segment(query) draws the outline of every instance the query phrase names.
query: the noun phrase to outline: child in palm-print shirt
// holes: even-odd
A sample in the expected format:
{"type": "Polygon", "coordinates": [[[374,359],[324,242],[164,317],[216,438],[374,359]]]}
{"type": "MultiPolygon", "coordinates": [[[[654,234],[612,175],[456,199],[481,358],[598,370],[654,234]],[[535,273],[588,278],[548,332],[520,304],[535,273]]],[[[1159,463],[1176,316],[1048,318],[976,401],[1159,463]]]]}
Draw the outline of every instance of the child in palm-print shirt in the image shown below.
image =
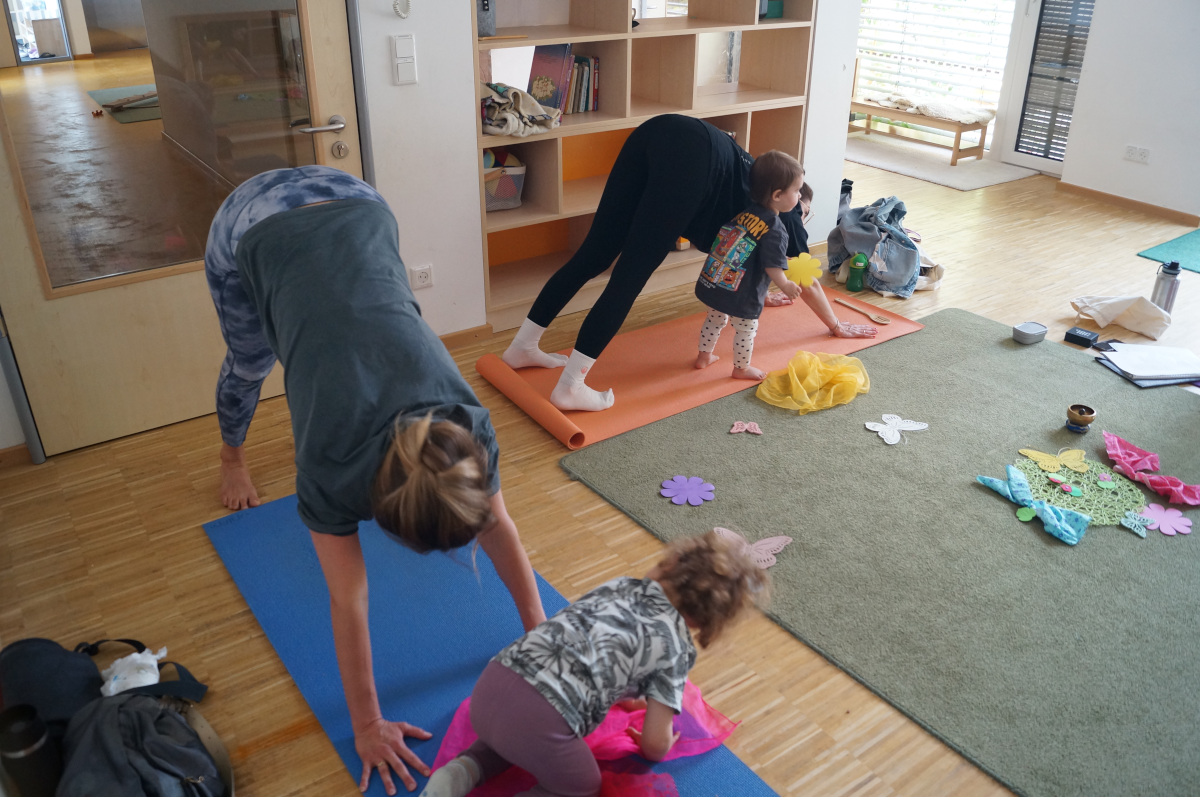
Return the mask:
{"type": "Polygon", "coordinates": [[[538,778],[535,794],[595,795],[600,787],[600,768],[583,738],[600,725],[613,703],[624,700],[644,700],[646,712],[643,731],[629,730],[640,743],[642,756],[660,761],[679,737],[673,730],[673,716],[681,711],[686,678],[697,657],[692,632],[704,648],[756,600],[766,596],[768,577],[741,546],[712,533],[674,541],[661,561],[642,579],[618,578],[595,589],[509,645],[489,663],[472,693],[470,715],[478,741],[433,774],[422,796],[460,796],[515,764],[538,778]]]}

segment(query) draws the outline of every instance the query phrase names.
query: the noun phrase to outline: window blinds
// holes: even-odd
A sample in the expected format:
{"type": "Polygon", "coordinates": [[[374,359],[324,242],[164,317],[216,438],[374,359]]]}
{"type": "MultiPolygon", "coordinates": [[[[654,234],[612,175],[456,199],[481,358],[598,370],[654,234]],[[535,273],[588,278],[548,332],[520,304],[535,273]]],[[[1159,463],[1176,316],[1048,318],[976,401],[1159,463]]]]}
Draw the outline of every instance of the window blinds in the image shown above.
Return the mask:
{"type": "Polygon", "coordinates": [[[949,96],[967,102],[995,107],[999,99],[1014,9],[1015,0],[959,0],[955,2],[928,0],[862,0],[858,46],[858,82],[855,91],[870,90],[888,93],[930,96],[949,96]]]}
{"type": "Polygon", "coordinates": [[[1095,0],[1042,0],[1042,4],[1015,150],[1019,152],[1058,161],[1063,159],[1095,0]]]}

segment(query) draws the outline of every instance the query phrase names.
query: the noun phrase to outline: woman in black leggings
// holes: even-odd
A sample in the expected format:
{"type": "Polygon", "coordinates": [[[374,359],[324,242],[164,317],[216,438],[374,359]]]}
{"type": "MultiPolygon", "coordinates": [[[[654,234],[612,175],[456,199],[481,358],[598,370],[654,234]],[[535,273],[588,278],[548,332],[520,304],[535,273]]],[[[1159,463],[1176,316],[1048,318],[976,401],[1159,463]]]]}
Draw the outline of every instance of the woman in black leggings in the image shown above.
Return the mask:
{"type": "MultiPolygon", "coordinates": [[[[547,281],[503,359],[510,367],[565,367],[550,401],[563,410],[602,410],[614,404],[613,391],[596,392],[583,381],[594,362],[620,328],[637,296],[682,235],[706,253],[720,228],[750,204],[748,176],[754,159],[726,134],[705,121],[680,115],[662,115],[648,120],[633,131],[621,149],[607,181],[590,230],[577,252],[547,281]],[[612,266],[611,279],[584,320],[570,358],[541,351],[538,345],[543,331],[587,282],[612,266]]],[[[799,208],[780,217],[789,233],[788,256],[795,256],[808,248],[799,208]]]]}

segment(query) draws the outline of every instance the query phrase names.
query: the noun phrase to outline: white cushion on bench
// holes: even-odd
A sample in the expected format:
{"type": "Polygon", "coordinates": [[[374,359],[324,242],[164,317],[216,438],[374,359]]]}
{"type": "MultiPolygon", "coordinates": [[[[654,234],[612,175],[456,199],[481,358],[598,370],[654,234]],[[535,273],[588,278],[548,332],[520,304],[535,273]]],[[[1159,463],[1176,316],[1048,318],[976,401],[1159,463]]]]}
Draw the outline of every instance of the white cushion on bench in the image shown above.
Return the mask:
{"type": "Polygon", "coordinates": [[[966,124],[981,124],[991,121],[997,112],[992,108],[967,103],[950,98],[919,97],[865,90],[859,93],[862,100],[876,103],[887,108],[893,108],[910,113],[916,113],[931,117],[950,120],[966,124]]]}

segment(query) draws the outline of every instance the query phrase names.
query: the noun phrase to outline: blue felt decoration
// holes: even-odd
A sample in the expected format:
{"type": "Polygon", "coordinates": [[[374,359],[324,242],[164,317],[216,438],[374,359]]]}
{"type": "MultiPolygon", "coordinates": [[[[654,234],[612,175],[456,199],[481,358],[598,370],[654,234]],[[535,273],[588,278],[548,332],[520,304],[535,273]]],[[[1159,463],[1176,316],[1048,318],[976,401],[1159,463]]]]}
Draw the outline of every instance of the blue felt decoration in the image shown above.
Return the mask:
{"type": "Polygon", "coordinates": [[[1051,505],[1041,500],[1034,500],[1028,481],[1024,474],[1013,465],[1006,465],[1007,480],[985,476],[977,476],[977,481],[1009,500],[1023,507],[1032,507],[1048,533],[1070,545],[1075,545],[1080,541],[1091,521],[1089,516],[1073,510],[1051,505]]]}

